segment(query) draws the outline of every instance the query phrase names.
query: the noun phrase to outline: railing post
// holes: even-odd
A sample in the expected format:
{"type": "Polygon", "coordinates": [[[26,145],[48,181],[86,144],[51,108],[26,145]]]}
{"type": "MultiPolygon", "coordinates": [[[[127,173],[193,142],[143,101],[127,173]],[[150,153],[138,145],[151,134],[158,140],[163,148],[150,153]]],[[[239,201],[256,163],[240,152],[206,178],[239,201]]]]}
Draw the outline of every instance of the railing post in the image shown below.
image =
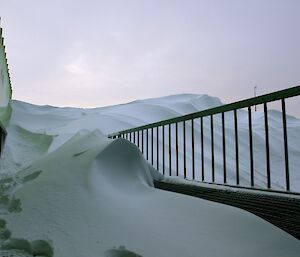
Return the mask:
{"type": "Polygon", "coordinates": [[[165,175],[165,133],[164,124],[162,127],[162,141],[163,139],[162,151],[163,157],[162,155],[163,163],[163,175],[165,175]]]}
{"type": "Polygon", "coordinates": [[[251,183],[251,187],[254,187],[254,172],[253,155],[253,146],[252,129],[252,119],[251,110],[251,106],[249,106],[248,109],[248,117],[249,133],[249,137],[250,155],[250,173],[251,183]]]}
{"type": "Polygon", "coordinates": [[[211,157],[212,173],[212,182],[215,182],[215,169],[214,152],[214,131],[213,127],[214,129],[213,119],[213,115],[210,115],[211,127],[211,157]]]}
{"type": "Polygon", "coordinates": [[[205,179],[204,166],[204,139],[203,124],[203,117],[200,118],[200,122],[201,138],[201,165],[202,181],[206,180],[205,179]]]}
{"type": "Polygon", "coordinates": [[[179,164],[178,160],[179,162],[178,157],[178,124],[176,121],[175,125],[176,139],[176,176],[180,175],[179,174],[179,164]]]}
{"type": "Polygon", "coordinates": [[[186,132],[185,121],[183,121],[183,149],[184,165],[184,177],[185,179],[187,174],[186,173],[186,132]]]}
{"type": "Polygon", "coordinates": [[[148,129],[146,129],[146,158],[148,161],[149,157],[149,144],[148,133],[148,129]]]}
{"type": "Polygon", "coordinates": [[[282,104],[282,111],[283,127],[284,145],[285,164],[285,168],[286,182],[286,190],[289,191],[290,191],[290,185],[289,170],[289,166],[288,149],[288,143],[287,130],[286,117],[286,113],[285,100],[284,98],[281,100],[282,104]]]}
{"type": "Polygon", "coordinates": [[[194,146],[194,119],[192,119],[191,122],[191,131],[192,143],[191,141],[192,145],[192,178],[194,181],[195,177],[195,154],[193,153],[195,153],[194,149],[195,151],[194,146]]]}
{"type": "Polygon", "coordinates": [[[226,165],[226,144],[225,127],[225,114],[226,113],[222,112],[222,135],[223,151],[223,181],[225,185],[227,182],[226,165]]]}
{"type": "Polygon", "coordinates": [[[141,136],[142,142],[142,154],[144,154],[144,131],[142,128],[141,133],[142,131],[142,138],[141,136]]]}
{"type": "Polygon", "coordinates": [[[151,129],[151,163],[153,166],[154,162],[154,157],[153,159],[154,155],[153,157],[154,150],[153,152],[153,126],[151,129]]]}
{"type": "Polygon", "coordinates": [[[159,128],[157,125],[156,129],[157,139],[156,143],[157,147],[157,170],[159,170],[159,128]]]}
{"type": "Polygon", "coordinates": [[[269,141],[269,137],[268,120],[268,114],[267,105],[268,104],[264,103],[264,115],[265,127],[265,131],[266,149],[266,158],[267,176],[267,186],[270,190],[271,186],[270,167],[270,158],[269,141]]]}
{"type": "Polygon", "coordinates": [[[234,119],[235,135],[235,148],[236,164],[236,184],[239,185],[239,156],[238,139],[238,128],[237,115],[237,111],[235,108],[234,113],[234,119]]]}
{"type": "Polygon", "coordinates": [[[173,175],[171,173],[171,125],[170,123],[168,127],[169,129],[169,176],[173,175]]]}

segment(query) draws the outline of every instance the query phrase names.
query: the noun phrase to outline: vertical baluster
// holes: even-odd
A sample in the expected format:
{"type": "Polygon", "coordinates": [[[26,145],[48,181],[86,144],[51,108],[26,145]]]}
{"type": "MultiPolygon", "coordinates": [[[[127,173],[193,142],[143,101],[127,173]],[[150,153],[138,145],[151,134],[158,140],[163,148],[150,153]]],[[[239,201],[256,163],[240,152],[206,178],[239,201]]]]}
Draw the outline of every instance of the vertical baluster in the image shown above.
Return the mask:
{"type": "Polygon", "coordinates": [[[191,130],[192,146],[192,178],[194,181],[195,177],[195,159],[194,156],[195,158],[194,154],[195,156],[194,152],[195,148],[194,150],[194,119],[192,119],[191,122],[191,130]]]}
{"type": "Polygon", "coordinates": [[[153,126],[151,129],[151,164],[153,165],[154,164],[153,151],[153,126]]]}
{"type": "Polygon", "coordinates": [[[269,141],[269,137],[268,120],[268,116],[267,103],[264,103],[264,112],[265,130],[266,148],[266,157],[267,175],[267,186],[270,190],[271,187],[270,164],[270,158],[269,141]]]}
{"type": "Polygon", "coordinates": [[[214,152],[214,131],[213,126],[214,128],[213,119],[213,115],[210,116],[211,126],[211,156],[212,172],[212,182],[215,182],[215,169],[214,152]]]}
{"type": "Polygon", "coordinates": [[[140,147],[140,139],[139,134],[140,136],[140,131],[137,131],[137,145],[139,149],[140,147]]]}
{"type": "Polygon", "coordinates": [[[136,141],[136,132],[134,130],[133,135],[133,142],[135,145],[136,141]]]}
{"type": "Polygon", "coordinates": [[[148,127],[146,130],[146,158],[148,161],[149,157],[149,146],[148,131],[148,127]]]}
{"type": "Polygon", "coordinates": [[[171,176],[172,175],[171,172],[171,124],[168,125],[169,129],[169,175],[171,176]]]}
{"type": "Polygon", "coordinates": [[[157,170],[159,170],[159,128],[157,125],[156,130],[157,138],[156,142],[157,150],[157,170]]]}
{"type": "Polygon", "coordinates": [[[225,115],[223,111],[222,116],[222,130],[223,152],[223,179],[225,185],[227,182],[226,165],[226,145],[225,128],[225,115]]]}
{"type": "Polygon", "coordinates": [[[183,121],[183,149],[184,165],[184,177],[185,179],[187,174],[186,173],[186,132],[185,121],[183,121]]]}
{"type": "Polygon", "coordinates": [[[201,138],[201,167],[202,177],[202,181],[206,180],[205,179],[204,172],[204,139],[203,124],[203,117],[200,118],[200,122],[201,138]]]}
{"type": "Polygon", "coordinates": [[[163,163],[163,176],[165,173],[165,133],[164,124],[162,127],[162,138],[163,142],[162,145],[163,143],[162,147],[162,151],[163,157],[162,155],[163,163]]]}
{"type": "Polygon", "coordinates": [[[239,185],[239,157],[238,140],[238,128],[237,115],[237,111],[235,108],[234,113],[234,119],[235,135],[235,147],[236,163],[236,184],[239,185]]]}
{"type": "Polygon", "coordinates": [[[141,133],[142,131],[141,135],[142,133],[141,137],[142,143],[141,141],[142,146],[141,144],[142,151],[142,154],[144,154],[144,131],[142,128],[141,133]]]}
{"type": "Polygon", "coordinates": [[[286,114],[285,100],[284,98],[281,100],[282,104],[282,111],[283,127],[284,145],[285,164],[285,168],[286,182],[286,190],[288,191],[290,190],[290,186],[289,169],[289,165],[288,148],[288,142],[287,131],[286,114]]]}
{"type": "Polygon", "coordinates": [[[178,124],[177,121],[175,125],[176,135],[176,176],[180,175],[179,174],[179,169],[178,154],[178,124]]]}
{"type": "Polygon", "coordinates": [[[248,117],[249,133],[249,137],[250,153],[250,169],[251,185],[253,188],[254,184],[254,173],[253,156],[253,146],[252,129],[252,121],[251,106],[249,106],[248,109],[248,117]]]}

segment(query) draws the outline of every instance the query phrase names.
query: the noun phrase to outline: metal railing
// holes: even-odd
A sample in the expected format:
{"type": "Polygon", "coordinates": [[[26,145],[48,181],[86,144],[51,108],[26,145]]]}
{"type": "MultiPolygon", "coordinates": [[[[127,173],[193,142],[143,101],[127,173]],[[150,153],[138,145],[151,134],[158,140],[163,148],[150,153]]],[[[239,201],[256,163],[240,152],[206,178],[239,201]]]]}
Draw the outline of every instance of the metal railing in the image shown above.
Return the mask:
{"type": "Polygon", "coordinates": [[[288,139],[287,119],[286,110],[286,99],[300,95],[300,86],[296,86],[291,88],[232,103],[166,120],[113,133],[108,135],[109,138],[125,138],[138,146],[146,159],[160,171],[164,174],[180,176],[187,178],[187,165],[191,174],[190,179],[212,184],[233,186],[238,187],[297,194],[299,193],[291,190],[288,139]],[[270,143],[268,109],[268,102],[281,101],[282,131],[283,151],[284,171],[283,186],[278,189],[272,187],[271,175],[272,172],[270,158],[270,143]],[[265,173],[264,179],[266,179],[263,185],[257,185],[255,179],[256,171],[254,166],[254,162],[253,115],[251,107],[263,104],[263,119],[265,154],[265,171],[260,171],[260,177],[262,172],[265,173]],[[239,114],[242,108],[246,108],[247,126],[248,153],[240,153],[239,128],[239,114]],[[217,136],[214,123],[218,123],[222,130],[218,135],[222,146],[222,150],[218,149],[222,156],[217,156],[219,161],[222,157],[222,163],[221,182],[216,181],[216,164],[215,147],[221,148],[215,142],[217,136]],[[249,177],[248,185],[242,185],[240,172],[241,168],[240,159],[249,156],[249,165],[247,169],[249,177]],[[229,174],[227,161],[228,155],[227,150],[228,140],[225,135],[228,133],[233,133],[233,150],[230,158],[234,158],[235,167],[230,167],[229,174]],[[205,156],[205,143],[209,134],[210,154],[209,158],[210,164],[209,172],[207,172],[207,153],[205,156]],[[230,112],[232,116],[233,126],[229,129],[225,127],[229,120],[224,118],[230,112]],[[196,159],[200,170],[198,173],[199,179],[196,179],[196,159]],[[199,137],[200,148],[196,148],[195,137],[199,137]],[[228,183],[228,175],[235,181],[228,183]],[[195,159],[196,149],[200,152],[195,159]],[[187,159],[187,148],[189,148],[189,156],[187,159]],[[179,153],[181,158],[181,163],[179,166],[179,153]],[[204,134],[205,130],[209,130],[209,133],[204,134]],[[221,119],[215,119],[219,115],[221,119]],[[179,126],[181,131],[179,136],[179,126]],[[186,130],[189,125],[189,131],[186,130]],[[209,180],[206,175],[209,174],[209,180]]]}

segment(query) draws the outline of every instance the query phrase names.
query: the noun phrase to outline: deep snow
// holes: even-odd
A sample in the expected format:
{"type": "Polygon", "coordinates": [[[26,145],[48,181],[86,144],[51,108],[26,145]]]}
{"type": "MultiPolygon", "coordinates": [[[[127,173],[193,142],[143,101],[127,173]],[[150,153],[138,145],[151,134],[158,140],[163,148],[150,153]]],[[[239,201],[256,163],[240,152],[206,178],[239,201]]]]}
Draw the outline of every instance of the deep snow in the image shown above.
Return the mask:
{"type": "MultiPolygon", "coordinates": [[[[57,108],[46,106],[38,106],[16,101],[12,103],[13,111],[8,131],[7,143],[1,163],[0,202],[1,221],[0,225],[1,255],[10,254],[14,256],[54,256],[63,257],[104,256],[108,257],[135,256],[192,256],[244,256],[299,256],[300,244],[296,239],[265,221],[245,211],[224,205],[160,190],[153,188],[152,175],[153,171],[137,147],[123,139],[111,140],[106,138],[108,133],[212,107],[222,103],[217,99],[203,95],[178,95],[163,98],[138,101],[123,105],[93,109],[57,108]]],[[[291,156],[294,165],[298,165],[296,158],[299,151],[299,120],[289,117],[289,131],[292,131],[291,156]]],[[[279,115],[275,110],[271,116],[273,126],[275,131],[279,115]]],[[[243,115],[241,111],[240,127],[243,127],[243,115]]],[[[255,121],[261,118],[258,112],[254,117],[255,121]]]]}

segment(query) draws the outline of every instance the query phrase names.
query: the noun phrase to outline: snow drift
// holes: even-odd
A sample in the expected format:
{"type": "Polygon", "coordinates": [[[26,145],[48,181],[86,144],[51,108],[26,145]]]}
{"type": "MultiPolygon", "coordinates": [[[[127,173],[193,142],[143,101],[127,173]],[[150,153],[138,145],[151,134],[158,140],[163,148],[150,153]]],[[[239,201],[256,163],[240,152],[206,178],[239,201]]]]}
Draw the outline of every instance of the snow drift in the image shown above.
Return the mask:
{"type": "Polygon", "coordinates": [[[16,256],[52,256],[63,257],[102,256],[106,257],[139,256],[191,256],[244,256],[299,256],[300,244],[296,239],[265,221],[245,211],[224,205],[169,192],[158,190],[153,187],[153,170],[146,161],[137,147],[123,139],[111,140],[106,137],[107,133],[132,127],[219,104],[217,99],[205,96],[187,95],[180,95],[157,99],[138,101],[124,105],[93,109],[58,108],[47,106],[37,106],[15,101],[13,103],[13,113],[8,132],[7,144],[1,161],[0,206],[1,217],[0,230],[1,254],[16,256]]]}

